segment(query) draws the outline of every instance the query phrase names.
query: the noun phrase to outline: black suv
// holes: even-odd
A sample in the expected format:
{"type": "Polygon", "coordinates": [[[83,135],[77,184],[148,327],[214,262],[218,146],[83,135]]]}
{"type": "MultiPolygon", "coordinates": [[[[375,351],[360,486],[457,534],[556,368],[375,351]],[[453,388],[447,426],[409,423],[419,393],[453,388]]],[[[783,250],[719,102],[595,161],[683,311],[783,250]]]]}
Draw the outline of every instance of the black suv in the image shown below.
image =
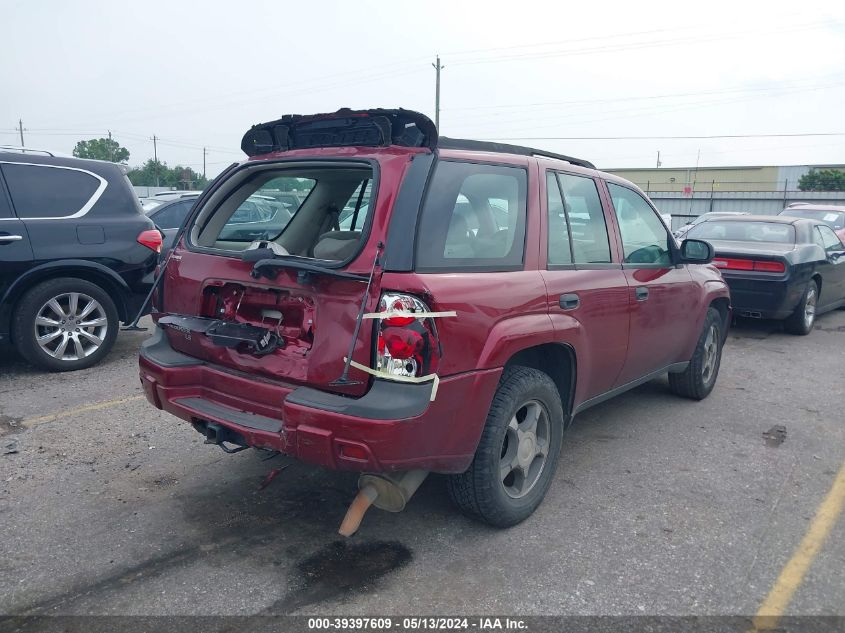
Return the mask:
{"type": "Polygon", "coordinates": [[[120,321],[129,322],[140,308],[152,282],[162,242],[161,234],[144,214],[122,166],[106,162],[53,156],[47,152],[0,147],[0,344],[11,341],[28,361],[43,368],[59,371],[81,369],[98,363],[114,344],[120,321]]]}

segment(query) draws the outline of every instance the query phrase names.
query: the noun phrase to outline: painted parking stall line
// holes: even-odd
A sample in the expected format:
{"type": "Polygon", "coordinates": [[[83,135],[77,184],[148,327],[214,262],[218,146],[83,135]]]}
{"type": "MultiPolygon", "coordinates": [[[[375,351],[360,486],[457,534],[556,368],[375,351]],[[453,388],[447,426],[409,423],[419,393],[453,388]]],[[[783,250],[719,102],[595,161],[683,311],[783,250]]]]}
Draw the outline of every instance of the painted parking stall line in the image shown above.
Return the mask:
{"type": "Polygon", "coordinates": [[[118,399],[100,402],[75,408],[62,410],[46,415],[26,419],[20,424],[25,428],[32,428],[36,426],[54,421],[60,418],[73,416],[88,412],[112,408],[143,399],[144,395],[136,395],[118,399]]]}
{"type": "Polygon", "coordinates": [[[828,493],[818,507],[814,517],[806,533],[790,559],[784,567],[769,593],[754,617],[752,631],[765,631],[777,628],[780,619],[784,614],[807,572],[813,563],[845,506],[845,463],[843,463],[828,493]]]}

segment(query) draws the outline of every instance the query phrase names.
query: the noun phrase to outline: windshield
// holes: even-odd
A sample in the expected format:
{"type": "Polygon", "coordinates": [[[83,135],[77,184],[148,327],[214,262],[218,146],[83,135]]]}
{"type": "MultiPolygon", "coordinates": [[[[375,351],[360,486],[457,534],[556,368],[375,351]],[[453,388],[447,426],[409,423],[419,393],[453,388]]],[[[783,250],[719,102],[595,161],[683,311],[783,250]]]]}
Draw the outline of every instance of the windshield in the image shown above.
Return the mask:
{"type": "Polygon", "coordinates": [[[730,221],[710,220],[693,227],[689,232],[687,236],[702,239],[754,242],[763,242],[789,244],[795,244],[795,231],[793,225],[771,222],[743,221],[730,221]]]}
{"type": "Polygon", "coordinates": [[[789,209],[781,213],[790,217],[807,218],[823,222],[835,230],[837,230],[845,228],[845,212],[841,212],[833,210],[803,209],[789,209]]]}

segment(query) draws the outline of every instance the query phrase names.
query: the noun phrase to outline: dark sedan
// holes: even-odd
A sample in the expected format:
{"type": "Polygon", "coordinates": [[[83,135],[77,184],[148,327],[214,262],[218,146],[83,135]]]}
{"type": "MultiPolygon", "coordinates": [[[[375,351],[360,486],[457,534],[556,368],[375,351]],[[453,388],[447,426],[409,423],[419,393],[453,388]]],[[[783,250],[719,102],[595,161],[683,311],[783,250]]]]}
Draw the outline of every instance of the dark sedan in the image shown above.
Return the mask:
{"type": "Polygon", "coordinates": [[[732,305],[737,316],[785,320],[785,330],[797,334],[808,334],[817,315],[845,305],[845,246],[825,222],[781,216],[745,216],[716,218],[699,224],[687,232],[687,237],[707,240],[714,246],[716,254],[713,264],[720,268],[731,290],[732,305]]]}
{"type": "Polygon", "coordinates": [[[145,211],[146,214],[164,234],[164,246],[169,247],[173,246],[173,241],[178,231],[196,200],[197,196],[190,196],[166,201],[162,204],[151,209],[145,211]]]}

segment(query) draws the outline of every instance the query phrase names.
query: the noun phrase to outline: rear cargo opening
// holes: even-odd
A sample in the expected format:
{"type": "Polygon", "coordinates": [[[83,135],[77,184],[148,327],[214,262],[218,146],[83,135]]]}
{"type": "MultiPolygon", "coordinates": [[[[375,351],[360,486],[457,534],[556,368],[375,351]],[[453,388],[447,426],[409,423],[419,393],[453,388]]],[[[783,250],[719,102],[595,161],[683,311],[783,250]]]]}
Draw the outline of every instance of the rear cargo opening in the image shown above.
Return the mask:
{"type": "MultiPolygon", "coordinates": [[[[366,287],[367,275],[346,273],[346,267],[360,256],[369,231],[371,211],[375,203],[377,172],[370,163],[359,161],[308,161],[300,162],[270,162],[251,164],[232,176],[226,186],[211,197],[192,222],[187,235],[188,246],[179,245],[165,277],[163,308],[166,316],[160,320],[174,349],[217,365],[261,377],[356,395],[364,393],[369,376],[356,376],[360,384],[343,387],[331,384],[341,375],[366,287]]],[[[361,328],[352,358],[368,367],[371,362],[371,328],[361,328]]],[[[377,281],[371,286],[369,304],[375,306],[378,299],[377,281]]],[[[372,265],[373,254],[366,254],[368,270],[372,265]]]]}

